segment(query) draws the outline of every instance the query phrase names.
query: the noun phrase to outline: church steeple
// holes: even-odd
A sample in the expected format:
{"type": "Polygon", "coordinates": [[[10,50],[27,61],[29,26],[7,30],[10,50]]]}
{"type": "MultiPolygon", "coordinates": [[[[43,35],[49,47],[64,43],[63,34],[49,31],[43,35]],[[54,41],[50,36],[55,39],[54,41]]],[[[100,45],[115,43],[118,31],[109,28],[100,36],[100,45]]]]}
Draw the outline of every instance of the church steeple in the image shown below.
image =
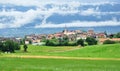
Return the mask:
{"type": "Polygon", "coordinates": [[[67,30],[68,32],[67,27],[65,23],[65,27],[63,33],[66,34],[67,34],[67,30]]]}

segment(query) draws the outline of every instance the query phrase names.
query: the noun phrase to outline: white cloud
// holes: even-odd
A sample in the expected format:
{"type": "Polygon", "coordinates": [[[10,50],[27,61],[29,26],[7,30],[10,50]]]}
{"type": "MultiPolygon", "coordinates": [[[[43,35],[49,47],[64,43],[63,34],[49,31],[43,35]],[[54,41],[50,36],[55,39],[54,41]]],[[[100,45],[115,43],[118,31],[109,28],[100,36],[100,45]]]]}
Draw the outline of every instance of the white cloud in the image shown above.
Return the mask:
{"type": "Polygon", "coordinates": [[[80,4],[78,3],[83,4],[85,5],[86,4],[89,5],[87,4],[98,5],[108,3],[114,4],[115,3],[119,3],[119,1],[115,1],[111,0],[112,1],[108,0],[48,0],[50,1],[46,0],[0,0],[0,3],[3,4],[12,4],[16,5],[29,6],[39,6],[44,5],[49,3],[53,3],[59,5],[57,4],[61,5],[60,4],[68,3],[72,5],[72,6],[76,6],[80,4]]]}
{"type": "MultiPolygon", "coordinates": [[[[39,17],[40,16],[42,17],[39,19],[42,19],[42,24],[45,24],[46,23],[46,19],[52,15],[52,14],[57,13],[64,15],[69,14],[76,13],[78,12],[74,9],[80,5],[76,4],[78,5],[74,5],[75,3],[76,2],[71,2],[71,3],[65,10],[61,10],[60,7],[61,6],[63,5],[53,5],[53,8],[47,9],[47,8],[43,6],[44,7],[39,7],[35,10],[29,9],[31,10],[25,11],[27,12],[16,11],[12,9],[10,11],[6,11],[5,8],[1,13],[0,11],[0,16],[8,16],[9,17],[10,16],[15,18],[15,20],[11,20],[14,22],[12,23],[10,23],[6,25],[6,23],[2,23],[3,25],[9,28],[15,28],[20,27],[29,23],[33,21],[34,19],[39,17]]],[[[5,28],[4,26],[3,28],[5,28]]]]}
{"type": "MultiPolygon", "coordinates": [[[[58,27],[56,26],[60,27],[60,26],[62,27],[65,23],[56,25],[57,24],[54,24],[46,23],[46,21],[49,17],[55,13],[62,15],[68,15],[77,14],[79,13],[81,15],[97,15],[114,14],[120,14],[120,12],[101,12],[99,11],[99,7],[95,8],[97,9],[90,8],[86,10],[78,10],[78,8],[82,5],[90,5],[88,4],[97,5],[106,3],[110,3],[109,0],[108,0],[104,2],[98,3],[98,1],[92,0],[94,1],[93,3],[89,3],[81,2],[81,0],[73,0],[75,1],[69,0],[64,1],[62,0],[48,0],[50,1],[46,0],[0,0],[0,4],[10,4],[14,5],[27,6],[36,6],[37,9],[35,10],[29,9],[31,10],[25,11],[27,12],[16,11],[13,9],[10,10],[12,11],[4,11],[6,10],[0,11],[0,16],[11,16],[15,18],[15,19],[16,20],[12,19],[12,23],[0,23],[0,28],[13,28],[22,27],[22,26],[30,23],[35,20],[34,19],[38,18],[42,20],[42,22],[37,26],[35,27],[47,26],[47,25],[51,27],[58,27]],[[44,6],[48,4],[52,4],[52,8],[49,9],[44,6]],[[50,26],[51,25],[53,26],[50,26]]],[[[99,22],[100,24],[98,25],[97,22],[83,22],[78,21],[76,22],[66,23],[67,24],[71,27],[72,26],[77,27],[77,25],[82,25],[84,26],[89,24],[89,26],[94,26],[92,25],[99,26],[100,26],[101,23],[101,27],[103,25],[109,25],[107,24],[111,22],[113,25],[113,23],[118,24],[118,22],[107,21],[105,22],[99,22]],[[81,23],[84,23],[84,25],[83,24],[81,23]]]]}
{"type": "Polygon", "coordinates": [[[65,25],[68,27],[89,27],[102,26],[116,26],[120,25],[120,22],[115,20],[111,20],[109,21],[104,21],[98,22],[92,21],[94,22],[85,21],[83,22],[79,21],[75,21],[68,23],[63,23],[59,24],[51,23],[44,24],[36,25],[35,28],[55,28],[62,27],[60,28],[65,27],[65,25]]]}
{"type": "Polygon", "coordinates": [[[89,9],[82,11],[81,12],[82,15],[92,15],[100,13],[101,12],[96,12],[98,11],[94,10],[94,8],[89,8],[89,9]]]}
{"type": "MultiPolygon", "coordinates": [[[[20,11],[9,11],[8,13],[7,11],[2,11],[2,12],[0,12],[0,16],[7,16],[7,17],[11,16],[11,17],[14,17],[15,19],[12,19],[12,21],[13,23],[3,23],[0,25],[0,28],[17,28],[17,27],[20,27],[33,21],[35,18],[37,18],[38,15],[39,15],[39,12],[34,10],[28,10],[27,12],[20,12],[20,11]],[[4,27],[3,26],[4,26],[4,27]],[[5,27],[6,26],[6,27],[5,27]]],[[[40,16],[39,17],[40,17],[40,16]]]]}

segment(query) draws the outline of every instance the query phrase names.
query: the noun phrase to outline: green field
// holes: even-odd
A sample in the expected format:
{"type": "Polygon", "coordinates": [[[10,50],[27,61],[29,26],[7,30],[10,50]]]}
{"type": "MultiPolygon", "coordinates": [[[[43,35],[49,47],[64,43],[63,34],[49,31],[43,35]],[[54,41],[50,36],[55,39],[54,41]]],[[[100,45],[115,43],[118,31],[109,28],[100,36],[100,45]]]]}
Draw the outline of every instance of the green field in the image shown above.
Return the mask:
{"type": "Polygon", "coordinates": [[[120,44],[110,44],[108,45],[100,45],[88,46],[84,47],[76,46],[71,47],[73,46],[66,46],[62,47],[62,46],[55,47],[49,46],[37,46],[29,45],[28,52],[26,53],[23,52],[23,49],[20,50],[22,51],[17,51],[17,52],[13,54],[18,55],[40,55],[55,56],[61,56],[76,57],[92,57],[107,58],[120,58],[120,53],[119,55],[120,49],[120,44]]]}
{"type": "Polygon", "coordinates": [[[30,58],[32,59],[26,58],[0,58],[0,71],[120,71],[120,61],[112,61],[106,60],[108,61],[104,60],[80,60],[64,59],[46,59],[30,58]]]}
{"type": "Polygon", "coordinates": [[[16,51],[16,53],[11,53],[7,54],[3,53],[0,53],[0,71],[120,71],[120,44],[110,44],[108,45],[98,45],[82,47],[78,46],[60,46],[56,47],[48,46],[38,46],[28,45],[28,52],[23,52],[23,49],[21,45],[21,51],[16,51]],[[41,57],[38,56],[45,56],[48,58],[41,57]],[[53,56],[54,57],[50,57],[49,59],[49,56],[53,56]],[[57,56],[58,58],[57,58],[53,58],[57,56]],[[63,57],[62,59],[58,57],[63,57]],[[25,56],[26,57],[21,57],[21,56],[25,56]],[[65,58],[64,57],[68,57],[69,58],[65,58]],[[78,59],[81,58],[83,59],[78,59]],[[87,58],[89,59],[86,59],[87,58]]]}

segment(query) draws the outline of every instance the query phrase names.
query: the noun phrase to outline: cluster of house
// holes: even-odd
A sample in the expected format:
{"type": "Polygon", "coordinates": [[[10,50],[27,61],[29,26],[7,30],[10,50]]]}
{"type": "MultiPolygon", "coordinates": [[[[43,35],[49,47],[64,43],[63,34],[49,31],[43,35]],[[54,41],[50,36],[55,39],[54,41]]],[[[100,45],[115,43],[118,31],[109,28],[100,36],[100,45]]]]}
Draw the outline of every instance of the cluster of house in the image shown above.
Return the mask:
{"type": "Polygon", "coordinates": [[[52,34],[48,34],[34,35],[36,34],[26,35],[25,38],[26,38],[25,43],[28,44],[31,42],[31,43],[36,44],[40,43],[45,39],[59,38],[64,38],[62,37],[67,36],[69,40],[70,41],[74,41],[80,39],[86,39],[88,37],[101,38],[106,38],[106,34],[104,33],[95,33],[94,30],[90,30],[86,31],[76,30],[70,31],[66,29],[61,32],[56,33],[52,34]]]}
{"type": "MultiPolygon", "coordinates": [[[[103,42],[106,40],[110,39],[111,40],[116,41],[120,41],[120,38],[112,38],[114,39],[107,38],[107,37],[106,33],[95,33],[94,30],[90,30],[86,31],[76,30],[70,31],[66,29],[61,32],[56,33],[52,34],[42,34],[36,35],[37,34],[26,35],[25,38],[24,42],[25,40],[25,44],[29,44],[38,45],[44,44],[43,41],[49,39],[47,40],[54,38],[58,38],[56,39],[62,38],[66,36],[68,37],[69,41],[75,41],[79,39],[86,39],[88,37],[93,37],[97,39],[98,39],[98,41],[102,43],[103,42]]],[[[0,41],[11,40],[12,40],[19,43],[22,42],[20,41],[24,39],[22,38],[18,37],[12,37],[8,38],[0,37],[0,41]]]]}

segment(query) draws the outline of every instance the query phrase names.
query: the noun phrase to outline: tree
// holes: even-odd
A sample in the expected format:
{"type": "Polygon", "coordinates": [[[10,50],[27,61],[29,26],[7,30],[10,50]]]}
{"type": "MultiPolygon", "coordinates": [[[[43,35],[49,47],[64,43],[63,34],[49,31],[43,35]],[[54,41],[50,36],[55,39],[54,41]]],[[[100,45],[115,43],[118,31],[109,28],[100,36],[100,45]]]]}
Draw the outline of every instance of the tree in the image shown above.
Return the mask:
{"type": "Polygon", "coordinates": [[[23,47],[25,52],[27,52],[27,49],[28,47],[25,43],[23,47]]]}
{"type": "Polygon", "coordinates": [[[67,37],[63,37],[62,41],[62,45],[67,46],[69,42],[69,38],[66,36],[67,37]]]}
{"type": "Polygon", "coordinates": [[[20,45],[18,43],[11,40],[7,40],[3,42],[0,42],[0,51],[5,52],[11,52],[12,53],[16,50],[20,50],[20,45]]]}
{"type": "Polygon", "coordinates": [[[84,40],[83,39],[79,39],[78,41],[77,39],[77,45],[85,46],[84,45],[84,40]]]}
{"type": "Polygon", "coordinates": [[[46,46],[54,46],[54,43],[50,40],[46,40],[46,46]]]}
{"type": "Polygon", "coordinates": [[[45,36],[42,36],[42,40],[40,41],[45,42],[47,41],[47,40],[45,36]]]}
{"type": "Polygon", "coordinates": [[[5,52],[9,52],[13,53],[15,49],[14,42],[12,40],[8,40],[4,42],[3,45],[3,50],[1,51],[5,52]]]}
{"type": "Polygon", "coordinates": [[[25,44],[25,39],[21,39],[20,42],[21,45],[25,44]]]}
{"type": "Polygon", "coordinates": [[[3,47],[3,43],[1,41],[0,43],[0,51],[2,51],[3,47]]]}
{"type": "Polygon", "coordinates": [[[95,38],[91,37],[88,37],[87,36],[86,41],[88,44],[89,45],[96,45],[97,44],[97,40],[95,38]]]}

